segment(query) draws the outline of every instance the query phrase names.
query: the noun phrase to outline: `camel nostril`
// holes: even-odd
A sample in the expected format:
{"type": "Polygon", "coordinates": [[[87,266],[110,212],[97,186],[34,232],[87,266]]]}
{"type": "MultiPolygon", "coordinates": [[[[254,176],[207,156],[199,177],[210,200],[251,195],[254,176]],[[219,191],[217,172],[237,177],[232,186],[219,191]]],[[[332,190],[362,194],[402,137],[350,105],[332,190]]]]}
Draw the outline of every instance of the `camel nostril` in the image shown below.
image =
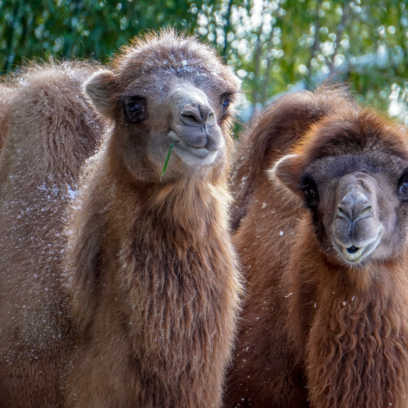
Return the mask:
{"type": "Polygon", "coordinates": [[[362,210],[358,216],[358,218],[362,218],[367,217],[371,215],[373,211],[371,206],[368,206],[362,210]]]}
{"type": "Polygon", "coordinates": [[[190,126],[210,126],[214,125],[216,121],[214,112],[212,110],[209,106],[202,105],[192,106],[189,105],[184,108],[179,116],[184,124],[190,126]]]}
{"type": "Polygon", "coordinates": [[[344,219],[350,220],[350,217],[348,213],[340,207],[338,207],[337,212],[337,214],[342,218],[346,218],[344,219]]]}
{"type": "Polygon", "coordinates": [[[202,125],[202,120],[200,116],[199,115],[195,115],[192,113],[182,113],[181,116],[183,123],[189,126],[195,126],[202,125]]]}
{"type": "Polygon", "coordinates": [[[337,215],[341,218],[348,220],[351,222],[353,222],[359,219],[364,218],[370,217],[373,213],[373,209],[371,205],[368,205],[367,201],[364,203],[347,203],[347,205],[342,203],[338,206],[337,211],[337,215]]]}
{"type": "Polygon", "coordinates": [[[354,246],[350,246],[352,247],[347,248],[347,252],[353,254],[355,253],[360,249],[354,246]]]}

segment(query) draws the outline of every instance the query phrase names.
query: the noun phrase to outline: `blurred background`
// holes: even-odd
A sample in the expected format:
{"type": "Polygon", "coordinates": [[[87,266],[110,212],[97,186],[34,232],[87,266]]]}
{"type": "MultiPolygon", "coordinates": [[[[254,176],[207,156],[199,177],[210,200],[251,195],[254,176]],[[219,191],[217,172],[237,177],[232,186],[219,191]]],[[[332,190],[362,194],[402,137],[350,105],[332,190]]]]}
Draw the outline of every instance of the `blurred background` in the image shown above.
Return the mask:
{"type": "Polygon", "coordinates": [[[0,0],[0,76],[17,69],[24,59],[73,58],[92,58],[107,63],[116,50],[134,36],[150,29],[171,26],[190,34],[195,33],[204,41],[212,45],[243,81],[244,96],[241,108],[241,121],[245,122],[280,94],[303,89],[313,89],[325,80],[348,83],[362,103],[367,103],[408,124],[408,0],[358,0],[352,1],[306,0],[76,0],[0,0]]]}

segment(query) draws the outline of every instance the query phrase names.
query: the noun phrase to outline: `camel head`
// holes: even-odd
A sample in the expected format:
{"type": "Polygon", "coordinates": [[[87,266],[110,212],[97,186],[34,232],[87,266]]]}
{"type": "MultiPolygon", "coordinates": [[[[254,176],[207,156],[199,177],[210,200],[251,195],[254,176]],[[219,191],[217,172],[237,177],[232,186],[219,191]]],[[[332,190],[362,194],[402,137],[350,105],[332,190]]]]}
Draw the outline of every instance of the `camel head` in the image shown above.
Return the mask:
{"type": "Polygon", "coordinates": [[[359,267],[372,261],[385,261],[394,259],[407,244],[408,217],[408,141],[406,130],[399,126],[388,123],[372,112],[368,111],[351,110],[328,117],[313,127],[293,150],[292,154],[285,156],[276,163],[270,172],[270,176],[300,200],[309,211],[315,237],[323,253],[332,261],[359,267]]]}
{"type": "Polygon", "coordinates": [[[113,136],[122,160],[126,167],[136,179],[158,180],[171,145],[174,145],[165,179],[170,180],[197,173],[208,173],[212,168],[223,167],[228,159],[228,153],[231,143],[229,127],[234,110],[234,102],[239,91],[240,82],[229,67],[224,66],[210,48],[193,38],[178,36],[173,31],[165,31],[158,35],[150,35],[134,41],[132,45],[124,48],[121,54],[115,59],[113,71],[102,70],[93,75],[85,85],[85,92],[97,109],[114,122],[113,136]]]}

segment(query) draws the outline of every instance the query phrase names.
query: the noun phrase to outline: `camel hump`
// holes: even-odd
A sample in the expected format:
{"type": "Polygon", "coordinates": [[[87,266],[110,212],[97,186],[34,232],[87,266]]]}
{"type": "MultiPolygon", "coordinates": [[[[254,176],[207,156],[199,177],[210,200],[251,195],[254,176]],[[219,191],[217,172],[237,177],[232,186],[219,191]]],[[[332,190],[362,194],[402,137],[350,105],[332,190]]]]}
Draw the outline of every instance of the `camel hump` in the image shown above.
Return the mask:
{"type": "Polygon", "coordinates": [[[25,68],[21,74],[12,79],[12,83],[15,87],[15,93],[11,121],[14,125],[29,126],[30,130],[26,134],[31,135],[35,133],[33,126],[44,129],[46,128],[48,132],[58,129],[60,125],[76,127],[78,123],[85,115],[93,116],[93,110],[88,107],[82,92],[82,84],[99,66],[83,62],[63,62],[41,65],[31,65],[25,68]]]}
{"type": "MultiPolygon", "coordinates": [[[[73,170],[78,171],[83,159],[89,156],[89,150],[93,152],[96,148],[102,131],[103,122],[82,93],[82,85],[91,74],[100,68],[99,64],[84,62],[53,62],[42,64],[31,64],[21,70],[22,72],[9,79],[8,86],[12,94],[7,102],[8,106],[5,116],[7,123],[2,125],[2,129],[6,130],[4,150],[8,149],[7,158],[22,154],[27,162],[33,161],[37,163],[36,168],[36,175],[46,175],[51,165],[57,175],[69,173],[73,170]],[[72,162],[73,165],[66,166],[66,162],[72,162]],[[54,162],[58,165],[53,167],[54,162]]],[[[74,180],[77,174],[69,174],[74,180]]]]}
{"type": "Polygon", "coordinates": [[[267,171],[273,163],[287,153],[296,142],[309,130],[311,126],[343,105],[353,105],[357,110],[357,106],[353,103],[346,89],[342,87],[322,86],[314,93],[303,91],[284,95],[276,100],[255,120],[256,122],[249,127],[249,131],[244,135],[235,156],[232,173],[232,192],[235,202],[232,208],[231,227],[234,232],[239,226],[240,221],[246,214],[250,197],[258,186],[267,180],[267,171]]]}

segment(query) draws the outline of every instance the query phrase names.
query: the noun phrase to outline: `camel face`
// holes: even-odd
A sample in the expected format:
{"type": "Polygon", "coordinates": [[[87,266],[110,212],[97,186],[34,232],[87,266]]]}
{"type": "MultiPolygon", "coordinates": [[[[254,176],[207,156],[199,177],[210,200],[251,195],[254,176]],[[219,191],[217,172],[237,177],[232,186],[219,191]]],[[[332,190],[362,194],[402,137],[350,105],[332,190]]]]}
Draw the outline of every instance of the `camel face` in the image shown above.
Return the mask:
{"type": "Polygon", "coordinates": [[[206,78],[205,74],[199,73],[179,76],[171,71],[154,72],[138,78],[128,86],[122,98],[123,106],[124,123],[131,131],[129,136],[133,138],[132,132],[136,132],[145,139],[143,143],[146,147],[146,153],[150,161],[162,167],[171,143],[175,143],[173,150],[182,163],[178,163],[179,167],[191,167],[212,165],[222,159],[224,154],[225,140],[220,124],[228,110],[231,99],[228,89],[224,91],[221,80],[213,78],[212,82],[218,81],[218,85],[213,89],[206,78]]]}
{"type": "Polygon", "coordinates": [[[234,111],[235,94],[239,93],[240,82],[229,67],[224,66],[211,49],[190,38],[177,37],[172,33],[164,33],[148,42],[139,41],[133,46],[125,49],[123,55],[116,60],[113,71],[102,70],[91,77],[85,85],[85,92],[99,112],[110,118],[114,123],[113,140],[117,145],[121,161],[135,178],[153,181],[158,181],[172,143],[173,149],[165,176],[166,180],[177,179],[197,173],[205,173],[216,167],[220,170],[228,160],[225,153],[225,146],[232,144],[229,128],[234,111]]]}
{"type": "MultiPolygon", "coordinates": [[[[405,243],[407,235],[407,213],[408,183],[407,162],[395,156],[378,152],[360,155],[344,155],[319,159],[309,165],[304,172],[297,188],[311,214],[316,237],[323,251],[336,263],[345,263],[351,266],[358,266],[364,263],[376,260],[386,261],[397,255],[405,243]]],[[[294,167],[299,155],[289,155],[277,162],[274,172],[279,179],[289,181],[291,173],[286,171],[294,167]]]]}
{"type": "Polygon", "coordinates": [[[360,171],[356,171],[345,175],[339,180],[337,188],[338,192],[337,199],[335,204],[337,211],[333,218],[332,227],[332,242],[334,247],[346,262],[357,263],[372,253],[379,245],[384,228],[379,218],[379,214],[381,211],[377,196],[381,189],[378,182],[373,176],[360,171]]]}
{"type": "Polygon", "coordinates": [[[403,174],[407,165],[402,159],[382,153],[371,153],[363,155],[346,155],[321,159],[310,165],[306,171],[301,183],[305,204],[313,214],[317,230],[321,232],[323,246],[329,249],[332,245],[341,261],[352,265],[356,265],[369,260],[380,259],[384,260],[394,255],[396,250],[400,245],[399,241],[405,233],[405,214],[404,194],[400,193],[404,182],[403,174]]]}

